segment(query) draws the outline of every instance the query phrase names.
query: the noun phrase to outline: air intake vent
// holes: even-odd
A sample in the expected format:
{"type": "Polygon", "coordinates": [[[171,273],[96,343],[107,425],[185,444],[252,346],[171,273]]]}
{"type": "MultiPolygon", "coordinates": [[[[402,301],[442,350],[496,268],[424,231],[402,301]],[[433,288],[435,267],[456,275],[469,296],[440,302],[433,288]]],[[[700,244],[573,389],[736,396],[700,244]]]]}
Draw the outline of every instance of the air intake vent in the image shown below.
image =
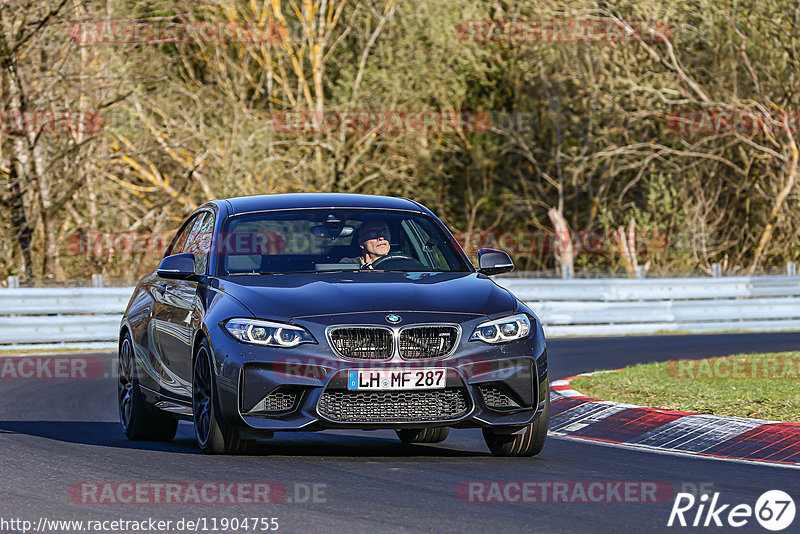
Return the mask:
{"type": "Polygon", "coordinates": [[[427,359],[444,357],[454,349],[457,341],[459,332],[457,328],[452,326],[431,326],[408,327],[400,332],[399,347],[400,356],[405,359],[427,359]]]}
{"type": "Polygon", "coordinates": [[[463,388],[450,388],[435,391],[367,392],[354,392],[343,390],[326,390],[319,399],[318,408],[320,415],[337,422],[372,422],[376,423],[449,421],[460,418],[467,413],[470,407],[470,402],[463,388]]]}
{"type": "Polygon", "coordinates": [[[484,385],[480,387],[481,394],[485,405],[490,408],[501,409],[507,409],[520,408],[519,404],[500,388],[496,386],[484,385]]]}
{"type": "Polygon", "coordinates": [[[390,359],[392,352],[392,333],[390,329],[379,327],[341,327],[331,329],[328,334],[331,345],[335,352],[345,358],[371,360],[379,360],[390,359]]]}
{"type": "Polygon", "coordinates": [[[273,413],[279,413],[289,411],[294,407],[297,399],[297,394],[293,392],[274,392],[267,395],[260,401],[247,413],[250,415],[273,413]]]}

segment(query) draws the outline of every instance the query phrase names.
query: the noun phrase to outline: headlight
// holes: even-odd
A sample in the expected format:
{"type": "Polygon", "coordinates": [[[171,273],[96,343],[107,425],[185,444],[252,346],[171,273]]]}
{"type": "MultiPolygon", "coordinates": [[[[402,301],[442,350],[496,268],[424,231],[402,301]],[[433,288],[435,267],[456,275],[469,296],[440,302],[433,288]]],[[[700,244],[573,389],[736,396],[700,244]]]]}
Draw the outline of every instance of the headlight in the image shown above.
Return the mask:
{"type": "Polygon", "coordinates": [[[515,315],[482,323],[477,326],[470,339],[472,341],[481,341],[489,343],[500,343],[520,339],[526,337],[530,331],[530,321],[527,315],[523,314],[515,315]]]}
{"type": "Polygon", "coordinates": [[[243,342],[274,347],[290,348],[305,343],[317,343],[310,333],[302,327],[281,323],[252,319],[241,319],[235,318],[227,321],[224,326],[232,336],[243,342]]]}

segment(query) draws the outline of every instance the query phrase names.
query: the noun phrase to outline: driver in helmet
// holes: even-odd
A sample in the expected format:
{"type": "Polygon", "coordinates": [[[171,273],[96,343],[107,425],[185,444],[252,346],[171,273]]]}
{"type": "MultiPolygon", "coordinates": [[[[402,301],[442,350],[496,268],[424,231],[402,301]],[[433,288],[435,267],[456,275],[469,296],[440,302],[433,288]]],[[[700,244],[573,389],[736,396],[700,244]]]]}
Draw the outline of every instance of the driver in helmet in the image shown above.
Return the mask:
{"type": "Polygon", "coordinates": [[[342,258],[341,263],[350,263],[359,264],[361,269],[373,269],[372,264],[379,259],[389,254],[391,246],[390,243],[391,235],[388,227],[385,221],[381,219],[370,219],[363,223],[358,231],[357,242],[360,248],[361,252],[360,256],[355,258],[342,258]]]}

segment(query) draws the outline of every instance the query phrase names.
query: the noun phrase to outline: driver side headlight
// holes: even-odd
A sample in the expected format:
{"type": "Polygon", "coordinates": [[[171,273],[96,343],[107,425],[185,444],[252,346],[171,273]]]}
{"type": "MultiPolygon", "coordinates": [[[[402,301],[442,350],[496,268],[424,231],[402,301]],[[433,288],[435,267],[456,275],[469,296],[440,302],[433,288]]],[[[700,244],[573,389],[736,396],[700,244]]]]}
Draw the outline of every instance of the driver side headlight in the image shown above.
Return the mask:
{"type": "Polygon", "coordinates": [[[275,347],[292,348],[304,343],[316,343],[314,337],[304,328],[294,325],[254,319],[235,318],[228,320],[225,324],[226,330],[234,337],[242,342],[275,347]]]}
{"type": "Polygon", "coordinates": [[[530,320],[527,315],[523,313],[486,322],[479,324],[475,329],[469,341],[481,341],[494,344],[506,342],[521,339],[528,336],[530,332],[530,320]]]}

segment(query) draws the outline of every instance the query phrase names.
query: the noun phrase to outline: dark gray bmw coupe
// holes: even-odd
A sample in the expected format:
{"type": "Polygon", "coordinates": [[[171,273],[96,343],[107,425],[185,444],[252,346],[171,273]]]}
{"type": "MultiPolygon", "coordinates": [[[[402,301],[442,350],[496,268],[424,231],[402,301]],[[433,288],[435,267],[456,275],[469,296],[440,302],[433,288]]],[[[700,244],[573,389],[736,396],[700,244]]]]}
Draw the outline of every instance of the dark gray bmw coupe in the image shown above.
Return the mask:
{"type": "Polygon", "coordinates": [[[120,419],[124,432],[131,440],[170,440],[175,436],[178,419],[193,421],[199,447],[209,453],[243,453],[251,450],[255,440],[270,438],[277,431],[315,431],[329,429],[395,429],[400,439],[411,444],[443,442],[451,428],[481,428],[490,451],[497,456],[532,456],[542,451],[549,421],[547,358],[542,326],[530,309],[487,276],[514,269],[508,254],[490,249],[479,250],[477,271],[449,231],[431,211],[413,200],[375,196],[313,193],[245,197],[211,201],[198,208],[178,230],[157,270],[139,282],[123,317],[120,331],[118,393],[120,419]]]}

